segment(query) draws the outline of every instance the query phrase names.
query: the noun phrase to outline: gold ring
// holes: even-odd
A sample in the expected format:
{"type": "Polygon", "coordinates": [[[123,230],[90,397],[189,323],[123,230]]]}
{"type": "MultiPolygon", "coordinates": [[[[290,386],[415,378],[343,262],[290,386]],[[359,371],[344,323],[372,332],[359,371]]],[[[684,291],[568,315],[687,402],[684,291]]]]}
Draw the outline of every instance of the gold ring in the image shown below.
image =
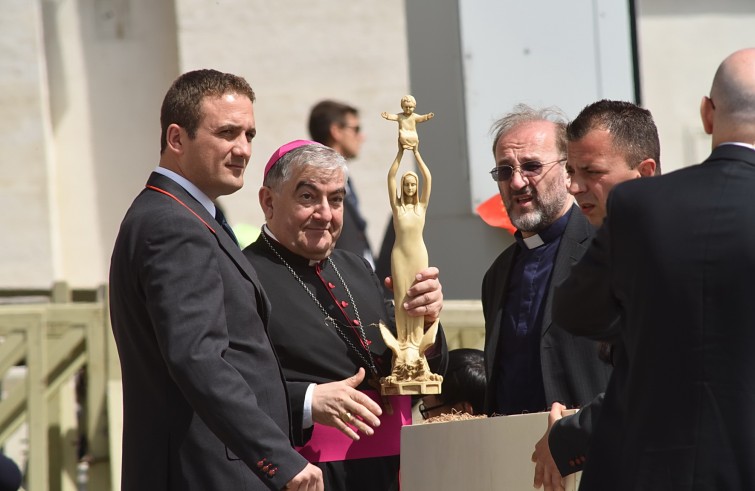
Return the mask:
{"type": "Polygon", "coordinates": [[[351,413],[347,411],[340,413],[340,418],[344,423],[348,424],[352,422],[353,417],[351,413]]]}

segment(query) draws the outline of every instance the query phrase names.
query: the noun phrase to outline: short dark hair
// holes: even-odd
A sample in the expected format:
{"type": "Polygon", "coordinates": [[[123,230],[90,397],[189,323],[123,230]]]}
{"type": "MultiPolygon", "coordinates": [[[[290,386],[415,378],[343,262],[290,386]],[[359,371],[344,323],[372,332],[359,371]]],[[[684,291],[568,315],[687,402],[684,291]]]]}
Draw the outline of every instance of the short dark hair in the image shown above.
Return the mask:
{"type": "Polygon", "coordinates": [[[246,80],[239,76],[210,69],[202,69],[185,73],[177,78],[168,90],[162,103],[160,119],[161,123],[161,154],[165,151],[167,144],[167,129],[172,124],[176,124],[186,130],[189,138],[193,139],[203,117],[201,103],[205,97],[221,97],[226,94],[236,94],[248,97],[251,102],[255,102],[255,94],[246,80]]]}
{"type": "Polygon", "coordinates": [[[566,135],[569,142],[579,141],[591,131],[598,129],[609,131],[613,139],[613,143],[623,154],[630,168],[634,169],[644,160],[650,158],[654,159],[656,163],[656,174],[661,174],[660,147],[658,132],[650,111],[629,102],[603,99],[588,105],[583,109],[576,118],[567,125],[566,135]]]}
{"type": "Polygon", "coordinates": [[[483,351],[475,349],[462,348],[448,351],[448,364],[442,384],[441,393],[437,396],[443,403],[451,405],[461,402],[467,402],[471,404],[475,414],[484,414],[484,399],[486,384],[486,376],[483,351]]]}
{"type": "Polygon", "coordinates": [[[347,104],[332,100],[324,100],[314,105],[310,112],[308,127],[310,135],[312,140],[325,145],[330,146],[332,142],[330,132],[331,125],[335,123],[342,127],[346,125],[346,116],[350,114],[358,117],[358,110],[352,106],[347,104]]]}

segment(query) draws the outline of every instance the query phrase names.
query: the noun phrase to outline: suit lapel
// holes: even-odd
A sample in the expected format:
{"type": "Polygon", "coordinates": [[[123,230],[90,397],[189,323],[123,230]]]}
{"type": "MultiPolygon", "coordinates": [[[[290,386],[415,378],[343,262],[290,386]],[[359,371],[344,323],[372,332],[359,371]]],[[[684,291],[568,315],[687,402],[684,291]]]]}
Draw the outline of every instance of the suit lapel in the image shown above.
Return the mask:
{"type": "Polygon", "coordinates": [[[573,204],[570,215],[556,255],[553,271],[550,279],[541,329],[541,337],[545,335],[552,325],[551,311],[554,286],[562,281],[570,274],[572,266],[578,262],[586,251],[594,231],[592,227],[577,206],[573,204]]]}
{"type": "Polygon", "coordinates": [[[257,294],[258,310],[266,326],[268,313],[270,309],[270,302],[262,287],[256,272],[241,251],[239,247],[203,206],[181,186],[171,179],[160,174],[153,173],[148,180],[147,185],[151,185],[168,192],[178,199],[197,216],[197,220],[204,223],[206,230],[215,236],[220,247],[249,281],[253,283],[257,294]]]}

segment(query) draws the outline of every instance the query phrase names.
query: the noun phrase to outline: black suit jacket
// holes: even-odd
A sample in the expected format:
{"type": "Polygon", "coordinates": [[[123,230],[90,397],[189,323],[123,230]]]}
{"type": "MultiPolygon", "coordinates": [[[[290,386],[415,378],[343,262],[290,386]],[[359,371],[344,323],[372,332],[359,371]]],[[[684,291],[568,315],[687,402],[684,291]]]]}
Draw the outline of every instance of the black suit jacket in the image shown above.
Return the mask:
{"type": "Polygon", "coordinates": [[[562,477],[580,471],[583,467],[579,459],[585,458],[593,429],[601,412],[601,408],[604,398],[604,393],[600,393],[594,400],[587,404],[575,414],[566,416],[555,422],[551,428],[548,440],[549,449],[562,477]]]}
{"type": "Polygon", "coordinates": [[[147,183],[176,197],[146,188],[135,200],[124,219],[113,251],[110,276],[111,320],[122,366],[124,403],[122,490],[164,490],[279,489],[306,466],[306,461],[291,448],[287,397],[282,374],[267,334],[264,320],[268,305],[255,272],[236,245],[201,204],[173,180],[154,172],[147,183]]]}
{"type": "Polygon", "coordinates": [[[755,150],[726,144],[717,148],[705,163],[652,179],[631,181],[615,187],[609,198],[607,219],[590,248],[569,279],[557,291],[554,314],[558,322],[577,333],[600,333],[606,320],[620,313],[623,317],[623,338],[627,353],[626,376],[622,391],[609,391],[589,449],[581,490],[673,490],[755,489],[755,412],[752,404],[755,397],[755,371],[751,365],[755,345],[755,304],[752,287],[755,271],[755,150]],[[580,315],[579,310],[590,310],[590,316],[580,315]],[[615,407],[625,412],[617,417],[615,407]]]}
{"type": "MultiPolygon", "coordinates": [[[[570,408],[578,407],[588,403],[599,393],[605,390],[610,373],[610,367],[598,358],[598,343],[571,335],[552,322],[551,315],[553,285],[565,278],[572,267],[584,253],[594,230],[576,205],[571,207],[571,213],[557,253],[547,296],[541,329],[540,354],[547,407],[557,400],[570,408]]],[[[485,320],[485,356],[487,383],[485,402],[486,412],[490,414],[494,410],[495,394],[498,374],[494,370],[498,353],[502,314],[505,304],[511,266],[520,246],[515,243],[504,251],[494,262],[485,275],[482,286],[482,301],[485,320]]]]}
{"type": "MultiPolygon", "coordinates": [[[[390,375],[392,355],[382,338],[377,326],[381,321],[395,334],[395,322],[392,302],[383,298],[380,282],[370,266],[364,259],[346,251],[334,250],[329,259],[311,267],[308,260],[289,251],[270,237],[268,241],[295,272],[332,318],[339,323],[341,334],[331,322],[325,322],[325,314],[261,237],[244,250],[244,254],[259,272],[264,286],[270,297],[272,308],[269,326],[270,337],[279,355],[288,385],[296,441],[303,444],[312,432],[302,429],[302,413],[306,390],[309,385],[339,381],[354,375],[360,367],[365,367],[366,377],[359,390],[375,389],[369,385],[370,371],[368,357],[360,342],[361,332],[348,324],[344,312],[352,322],[359,316],[364,329],[372,359],[380,376],[390,375]]],[[[398,489],[398,456],[332,462],[319,466],[323,469],[326,489],[373,490],[386,491],[398,489]]],[[[444,374],[447,361],[447,348],[443,329],[439,328],[435,345],[427,355],[431,369],[436,373],[444,374]]]]}
{"type": "MultiPolygon", "coordinates": [[[[353,200],[348,198],[344,202],[344,208],[342,230],[336,244],[336,248],[352,252],[360,257],[366,258],[366,254],[374,261],[372,250],[366,234],[366,224],[356,204],[355,195],[353,200]]],[[[354,190],[350,187],[349,192],[354,193],[354,190]]]]}

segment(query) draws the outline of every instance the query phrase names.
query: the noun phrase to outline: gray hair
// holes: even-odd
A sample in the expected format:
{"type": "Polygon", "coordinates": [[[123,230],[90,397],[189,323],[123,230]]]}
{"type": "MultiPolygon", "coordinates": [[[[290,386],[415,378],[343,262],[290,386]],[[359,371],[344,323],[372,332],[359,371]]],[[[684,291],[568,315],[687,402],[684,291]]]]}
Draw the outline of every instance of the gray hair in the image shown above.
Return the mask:
{"type": "Polygon", "coordinates": [[[310,166],[320,169],[331,171],[341,169],[345,176],[348,171],[346,160],[337,152],[331,148],[320,144],[311,144],[299,147],[283,155],[273,166],[263,180],[263,185],[275,190],[279,189],[298,170],[306,166],[310,166]]]}
{"type": "Polygon", "coordinates": [[[546,121],[554,123],[557,129],[556,136],[558,151],[565,157],[567,145],[566,134],[567,119],[564,113],[557,107],[550,107],[538,109],[533,108],[525,104],[520,103],[513,107],[513,111],[507,114],[495,122],[492,126],[490,132],[494,134],[492,149],[494,156],[497,143],[503,135],[519,125],[533,122],[546,121]]]}

